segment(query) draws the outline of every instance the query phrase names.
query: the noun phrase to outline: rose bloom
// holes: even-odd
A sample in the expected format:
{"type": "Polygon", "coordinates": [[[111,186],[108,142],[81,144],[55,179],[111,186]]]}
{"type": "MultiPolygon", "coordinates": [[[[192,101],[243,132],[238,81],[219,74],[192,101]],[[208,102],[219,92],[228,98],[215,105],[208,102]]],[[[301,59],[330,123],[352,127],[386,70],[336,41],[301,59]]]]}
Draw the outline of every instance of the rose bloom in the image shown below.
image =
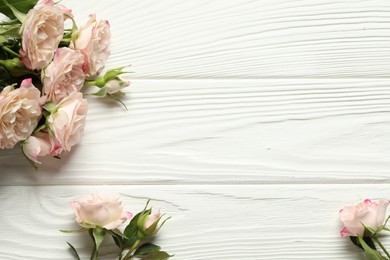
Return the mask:
{"type": "Polygon", "coordinates": [[[340,219],[344,226],[340,233],[342,237],[349,236],[358,236],[356,235],[364,236],[364,227],[362,223],[366,226],[374,229],[378,229],[383,223],[385,219],[386,210],[388,205],[390,201],[381,199],[374,201],[367,199],[355,206],[347,206],[340,210],[339,215],[340,219]]]}
{"type": "Polygon", "coordinates": [[[111,36],[110,27],[108,21],[104,20],[96,21],[96,15],[90,15],[87,23],[78,30],[77,38],[71,42],[70,47],[71,48],[79,50],[83,53],[86,61],[86,74],[87,78],[92,78],[99,74],[104,67],[105,63],[107,59],[110,54],[110,48],[109,44],[111,36]]]}
{"type": "Polygon", "coordinates": [[[20,51],[21,59],[28,69],[40,69],[44,67],[52,60],[54,53],[60,42],[63,36],[64,30],[64,13],[60,6],[54,5],[54,1],[40,1],[35,7],[28,12],[26,19],[22,27],[22,48],[20,51]]]}
{"type": "Polygon", "coordinates": [[[84,58],[80,51],[67,48],[59,48],[56,52],[53,60],[46,68],[42,74],[43,89],[43,93],[47,96],[47,100],[51,101],[55,103],[59,103],[63,99],[73,92],[78,91],[82,88],[84,83],[85,77],[83,69],[84,62],[84,58]]]}
{"type": "Polygon", "coordinates": [[[0,95],[0,149],[8,148],[6,149],[13,148],[16,144],[16,143],[25,139],[30,136],[33,131],[36,127],[41,117],[42,107],[41,109],[40,91],[34,87],[30,79],[25,79],[19,88],[15,89],[11,86],[4,88],[0,95]]]}
{"type": "Polygon", "coordinates": [[[81,201],[72,201],[71,206],[74,210],[76,217],[76,221],[82,226],[87,228],[102,227],[109,230],[118,228],[121,225],[128,219],[132,218],[132,214],[129,212],[123,212],[123,207],[120,200],[115,197],[105,196],[97,194],[92,194],[85,199],[81,201]]]}
{"type": "Polygon", "coordinates": [[[82,93],[78,92],[72,92],[70,95],[57,104],[57,110],[49,116],[47,118],[47,122],[51,131],[54,135],[57,142],[57,146],[62,147],[58,153],[64,151],[70,151],[72,146],[76,145],[80,140],[84,132],[87,110],[87,101],[83,97],[82,93]]]}
{"type": "Polygon", "coordinates": [[[27,158],[31,161],[35,163],[39,163],[40,165],[39,157],[50,155],[57,155],[60,151],[61,148],[55,138],[48,133],[44,132],[37,132],[26,139],[23,143],[22,148],[23,152],[27,158]]]}

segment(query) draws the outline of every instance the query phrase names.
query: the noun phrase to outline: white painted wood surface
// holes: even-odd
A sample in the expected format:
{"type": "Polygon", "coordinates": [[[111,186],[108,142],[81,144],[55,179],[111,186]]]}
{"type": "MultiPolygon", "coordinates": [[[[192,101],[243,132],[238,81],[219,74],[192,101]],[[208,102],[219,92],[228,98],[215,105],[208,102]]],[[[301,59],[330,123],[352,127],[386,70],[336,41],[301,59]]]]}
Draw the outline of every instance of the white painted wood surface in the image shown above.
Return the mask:
{"type": "MultiPolygon", "coordinates": [[[[179,260],[250,259],[337,259],[362,259],[360,252],[339,236],[340,225],[337,218],[339,208],[365,198],[390,197],[390,0],[309,1],[259,0],[232,0],[182,1],[178,0],[146,1],[122,0],[115,1],[63,0],[63,4],[72,7],[80,24],[90,12],[110,21],[113,30],[112,53],[108,68],[132,63],[132,85],[125,100],[129,112],[114,103],[91,98],[86,132],[81,144],[60,160],[47,158],[39,171],[34,171],[24,159],[18,149],[0,152],[0,204],[2,229],[0,259],[73,259],[64,241],[73,242],[86,255],[90,247],[88,238],[73,234],[61,234],[58,229],[75,227],[69,202],[93,191],[114,194],[119,193],[128,209],[138,211],[149,197],[154,205],[173,217],[159,235],[159,243],[179,260]]],[[[112,245],[108,240],[103,249],[108,253],[112,245]]],[[[112,255],[104,255],[103,259],[114,259],[112,255]]]]}

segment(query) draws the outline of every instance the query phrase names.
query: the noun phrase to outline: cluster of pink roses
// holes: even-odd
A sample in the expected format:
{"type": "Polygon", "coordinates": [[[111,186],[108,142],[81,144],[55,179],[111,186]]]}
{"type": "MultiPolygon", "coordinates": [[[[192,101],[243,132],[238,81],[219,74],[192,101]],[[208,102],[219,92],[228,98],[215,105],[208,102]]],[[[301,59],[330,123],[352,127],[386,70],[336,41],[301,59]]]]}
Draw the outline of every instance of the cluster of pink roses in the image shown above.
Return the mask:
{"type": "Polygon", "coordinates": [[[390,216],[386,218],[386,210],[390,202],[389,200],[380,199],[375,201],[373,200],[367,199],[362,202],[353,206],[347,206],[339,211],[339,215],[340,219],[343,224],[343,227],[340,233],[342,237],[350,237],[352,242],[364,250],[365,254],[368,259],[379,260],[390,259],[390,254],[386,249],[379,239],[379,235],[383,230],[390,231],[386,226],[390,216]],[[381,252],[376,249],[375,242],[387,256],[382,256],[381,252]]]}
{"type": "Polygon", "coordinates": [[[6,22],[0,24],[5,32],[0,38],[3,53],[14,57],[4,60],[0,60],[0,65],[5,68],[10,76],[0,95],[0,149],[10,149],[20,142],[25,156],[34,163],[39,163],[39,157],[48,155],[57,156],[65,151],[70,151],[72,146],[78,143],[83,134],[87,110],[87,101],[80,92],[83,86],[96,86],[100,90],[94,94],[101,96],[112,96],[121,92],[123,88],[128,86],[129,82],[121,80],[118,76],[123,73],[121,68],[108,71],[103,77],[98,77],[104,67],[110,52],[110,41],[111,33],[108,21],[102,20],[97,20],[95,15],[90,15],[87,23],[79,28],[75,24],[71,10],[51,0],[41,0],[25,14],[19,11],[5,0],[6,7],[10,9],[17,19],[6,22]],[[65,22],[68,18],[73,24],[73,29],[65,29],[65,22]]]}
{"type": "MultiPolygon", "coordinates": [[[[85,231],[89,232],[90,236],[93,240],[94,246],[90,259],[98,259],[100,245],[106,235],[111,235],[120,251],[118,255],[120,260],[138,259],[163,260],[168,259],[170,256],[167,252],[161,251],[159,246],[150,243],[150,239],[158,232],[167,219],[163,223],[159,223],[163,216],[160,212],[152,212],[152,209],[147,209],[148,203],[143,211],[135,215],[128,211],[124,212],[121,201],[116,197],[106,195],[92,194],[80,201],[74,201],[70,204],[75,213],[77,223],[83,228],[80,230],[63,230],[63,232],[81,232],[85,231]],[[118,229],[127,219],[132,219],[123,232],[118,229]]],[[[69,244],[78,259],[81,259],[75,247],[69,244]]]]}

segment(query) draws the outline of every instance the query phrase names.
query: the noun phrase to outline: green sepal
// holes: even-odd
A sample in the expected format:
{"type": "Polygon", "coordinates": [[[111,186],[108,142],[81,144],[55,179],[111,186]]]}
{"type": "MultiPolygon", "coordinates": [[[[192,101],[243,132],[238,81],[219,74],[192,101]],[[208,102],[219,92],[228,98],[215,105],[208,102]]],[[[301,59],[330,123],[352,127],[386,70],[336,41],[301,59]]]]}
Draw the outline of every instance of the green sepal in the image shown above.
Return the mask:
{"type": "Polygon", "coordinates": [[[66,242],[71,249],[74,254],[76,259],[78,260],[82,260],[81,259],[77,251],[73,245],[68,242],[66,242]]]}
{"type": "Polygon", "coordinates": [[[36,1],[31,1],[33,2],[35,2],[34,5],[29,8],[24,13],[21,9],[19,10],[17,9],[18,3],[21,4],[20,8],[28,6],[30,1],[26,0],[19,1],[17,0],[13,0],[13,5],[9,4],[10,3],[6,0],[1,0],[5,5],[11,12],[13,16],[7,15],[2,9],[3,6],[0,3],[0,12],[6,15],[11,18],[16,17],[22,24],[26,19],[26,13],[35,5],[36,1]],[[24,6],[22,5],[25,4],[24,6]]]}
{"type": "Polygon", "coordinates": [[[96,248],[96,250],[97,252],[105,236],[106,232],[107,231],[103,228],[97,227],[91,230],[93,235],[96,248]]]}
{"type": "Polygon", "coordinates": [[[97,92],[92,94],[93,95],[101,97],[105,97],[107,95],[108,91],[109,90],[105,87],[101,87],[103,88],[100,88],[97,92]]]}
{"type": "Polygon", "coordinates": [[[57,107],[53,102],[48,102],[44,104],[43,107],[46,111],[50,112],[50,114],[51,114],[55,113],[58,108],[57,107]]]}
{"type": "Polygon", "coordinates": [[[122,70],[125,68],[130,66],[122,66],[124,67],[120,67],[115,69],[108,70],[105,74],[103,78],[107,82],[113,79],[122,74],[130,73],[131,72],[126,72],[122,70]]]}
{"type": "Polygon", "coordinates": [[[173,256],[171,254],[170,256],[167,252],[163,251],[158,251],[156,252],[152,252],[148,254],[144,255],[135,255],[133,256],[139,259],[146,260],[166,260],[173,256]]]}
{"type": "Polygon", "coordinates": [[[153,252],[157,252],[160,251],[161,247],[151,243],[147,243],[141,246],[135,251],[134,255],[146,255],[153,252]]]}
{"type": "Polygon", "coordinates": [[[363,249],[368,260],[383,260],[383,258],[380,253],[376,250],[373,249],[369,246],[367,244],[361,236],[358,236],[359,243],[360,243],[363,248],[363,249]]]}
{"type": "Polygon", "coordinates": [[[364,228],[364,235],[370,237],[375,237],[377,233],[377,230],[365,225],[362,223],[361,223],[364,228]]]}

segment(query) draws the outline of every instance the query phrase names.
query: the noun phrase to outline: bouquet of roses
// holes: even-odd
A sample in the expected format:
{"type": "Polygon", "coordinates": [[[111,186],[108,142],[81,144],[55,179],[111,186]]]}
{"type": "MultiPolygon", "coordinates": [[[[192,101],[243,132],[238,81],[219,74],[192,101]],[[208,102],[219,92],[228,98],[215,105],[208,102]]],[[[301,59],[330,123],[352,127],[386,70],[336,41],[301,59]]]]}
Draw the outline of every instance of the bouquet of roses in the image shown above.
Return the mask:
{"type": "MultiPolygon", "coordinates": [[[[166,260],[173,256],[162,250],[160,246],[151,243],[154,237],[168,219],[162,220],[164,215],[159,212],[152,212],[152,208],[148,208],[148,202],[143,210],[135,215],[128,211],[123,211],[123,207],[119,198],[106,195],[96,194],[91,194],[82,201],[73,201],[71,204],[76,216],[76,220],[82,228],[78,230],[60,230],[67,233],[82,232],[87,232],[92,240],[93,244],[93,249],[89,260],[95,260],[99,259],[99,250],[103,241],[107,236],[111,236],[118,248],[117,254],[119,260],[143,259],[146,260],[166,260]],[[123,231],[118,228],[129,219],[132,219],[123,231]]],[[[81,258],[75,247],[67,241],[76,259],[80,260],[81,258]]]]}
{"type": "Polygon", "coordinates": [[[129,82],[121,80],[118,76],[124,73],[124,67],[108,70],[103,76],[99,76],[110,53],[110,26],[107,20],[97,20],[95,15],[90,15],[87,23],[80,27],[76,25],[71,10],[51,0],[14,0],[10,3],[6,0],[0,0],[0,11],[5,17],[0,25],[0,149],[10,149],[20,142],[24,154],[33,163],[39,163],[39,157],[49,155],[57,157],[63,152],[70,151],[72,147],[78,143],[83,134],[87,109],[87,102],[81,90],[95,85],[96,90],[89,93],[97,96],[114,98],[120,102],[119,97],[123,88],[128,86],[129,82]]]}

